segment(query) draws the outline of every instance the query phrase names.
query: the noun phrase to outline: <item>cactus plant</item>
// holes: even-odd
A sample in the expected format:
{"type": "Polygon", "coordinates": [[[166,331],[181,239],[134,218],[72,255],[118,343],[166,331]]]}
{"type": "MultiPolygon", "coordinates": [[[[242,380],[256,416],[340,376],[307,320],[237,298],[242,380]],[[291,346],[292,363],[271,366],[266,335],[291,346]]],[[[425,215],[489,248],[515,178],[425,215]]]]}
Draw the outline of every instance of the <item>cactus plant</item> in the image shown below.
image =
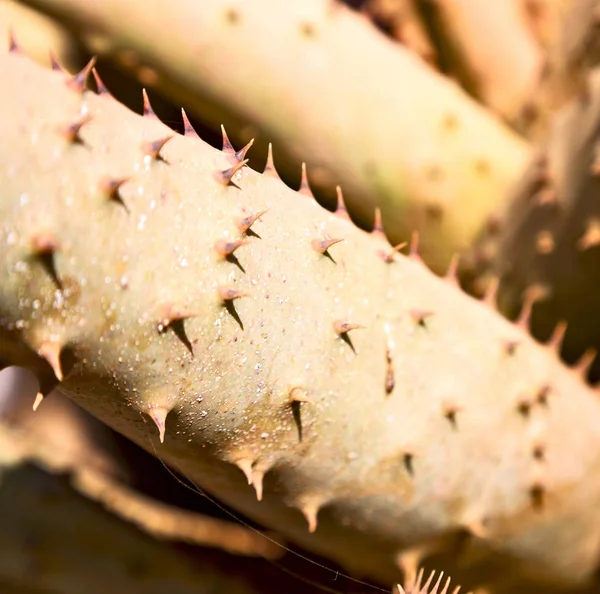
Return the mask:
{"type": "Polygon", "coordinates": [[[227,503],[315,551],[337,560],[354,572],[397,581],[400,566],[419,549],[467,587],[493,582],[499,592],[513,584],[538,584],[547,592],[586,582],[595,569],[600,545],[599,475],[600,405],[596,391],[581,381],[582,369],[565,367],[556,355],[559,334],[547,345],[538,344],[526,333],[527,310],[517,325],[504,320],[489,304],[476,301],[457,288],[454,268],[441,280],[424,267],[413,244],[409,258],[396,253],[384,237],[379,223],[370,235],[352,226],[341,198],[336,215],[323,210],[311,197],[306,184],[295,194],[268,171],[263,176],[245,167],[246,149],[216,151],[201,141],[189,126],[181,137],[157,119],[148,104],[144,118],[127,111],[101,85],[99,96],[84,90],[85,72],[73,78],[36,66],[14,50],[0,59],[0,78],[11,90],[1,100],[0,359],[32,369],[39,376],[42,396],[55,386],[96,416],[158,456],[227,503]]]}

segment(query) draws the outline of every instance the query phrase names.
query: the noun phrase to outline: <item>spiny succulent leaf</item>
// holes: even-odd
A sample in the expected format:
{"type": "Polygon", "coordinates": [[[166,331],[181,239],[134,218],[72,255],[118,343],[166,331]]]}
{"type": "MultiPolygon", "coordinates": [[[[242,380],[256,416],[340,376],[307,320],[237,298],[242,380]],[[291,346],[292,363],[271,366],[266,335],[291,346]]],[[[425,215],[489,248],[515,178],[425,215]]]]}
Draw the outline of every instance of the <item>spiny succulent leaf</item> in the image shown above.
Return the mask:
{"type": "Polygon", "coordinates": [[[20,54],[0,56],[0,79],[11,91],[0,96],[0,359],[46,374],[51,370],[37,349],[49,341],[61,348],[67,371],[59,389],[108,424],[158,456],[228,504],[316,552],[337,560],[350,570],[392,582],[399,580],[398,554],[413,544],[431,543],[437,559],[451,564],[453,578],[467,586],[468,569],[477,563],[476,580],[491,581],[508,566],[519,584],[530,574],[559,583],[578,583],[594,572],[600,548],[600,400],[577,373],[561,364],[554,351],[536,342],[490,307],[463,294],[455,283],[435,277],[414,254],[385,262],[378,253],[391,247],[269,177],[245,168],[236,173],[236,187],[221,184],[213,174],[227,167],[227,156],[196,139],[175,135],[161,149],[161,160],[144,153],[145,144],[173,133],[158,120],[136,115],[105,94],[77,93],[65,86],[60,75],[35,65],[20,54]],[[239,220],[250,213],[262,213],[259,236],[246,234],[239,267],[216,254],[214,246],[222,237],[240,237],[239,220]],[[61,287],[30,256],[31,236],[43,225],[61,244],[53,259],[61,287]],[[157,332],[157,307],[164,302],[179,311],[205,312],[182,320],[193,354],[173,331],[157,332]],[[128,178],[128,212],[96,189],[105,177],[128,178]],[[82,144],[66,143],[57,130],[83,114],[92,116],[81,130],[82,144]],[[344,238],[335,248],[335,262],[311,248],[312,237],[344,238]],[[352,333],[353,350],[334,331],[335,320],[350,320],[365,327],[352,333]],[[470,554],[453,564],[457,532],[467,533],[470,554]],[[312,401],[306,406],[290,399],[290,390],[300,385],[312,401]],[[163,435],[151,418],[157,409],[168,413],[163,435]],[[431,312],[423,325],[415,321],[414,311],[431,312]],[[518,408],[525,397],[531,403],[526,416],[518,408]],[[546,387],[543,406],[535,397],[546,387]],[[394,389],[389,391],[390,367],[393,371],[394,389]],[[449,423],[448,410],[460,411],[449,423]]]}

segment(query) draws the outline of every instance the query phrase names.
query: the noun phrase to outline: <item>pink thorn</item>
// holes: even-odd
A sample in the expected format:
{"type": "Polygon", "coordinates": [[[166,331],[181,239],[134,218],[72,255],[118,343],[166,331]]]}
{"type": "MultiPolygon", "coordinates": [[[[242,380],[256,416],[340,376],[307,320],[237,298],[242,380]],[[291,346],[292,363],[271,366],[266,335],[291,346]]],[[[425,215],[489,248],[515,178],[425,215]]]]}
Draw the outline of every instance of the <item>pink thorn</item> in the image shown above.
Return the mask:
{"type": "Polygon", "coordinates": [[[559,321],[556,326],[550,338],[546,343],[547,347],[552,350],[558,355],[560,355],[564,339],[567,329],[567,321],[559,321]]]}
{"type": "Polygon", "coordinates": [[[301,175],[301,179],[300,186],[297,193],[303,194],[309,197],[314,199],[314,195],[309,185],[307,175],[306,163],[303,162],[301,170],[302,171],[301,175]]]}
{"type": "Polygon", "coordinates": [[[460,256],[457,252],[452,257],[449,264],[448,269],[445,276],[445,280],[451,284],[456,286],[460,286],[459,281],[458,275],[458,271],[460,256]]]}
{"type": "Polygon", "coordinates": [[[199,138],[199,136],[191,124],[188,118],[184,109],[182,108],[181,110],[184,127],[184,136],[188,137],[199,138]]]}
{"type": "Polygon", "coordinates": [[[154,119],[158,119],[158,118],[152,107],[147,93],[145,88],[142,89],[143,103],[143,117],[149,117],[154,119]]]}
{"type": "Polygon", "coordinates": [[[20,54],[22,53],[22,49],[18,43],[12,26],[10,26],[8,31],[9,47],[9,53],[13,53],[20,54]]]}
{"type": "Polygon", "coordinates": [[[340,218],[350,221],[352,221],[348,213],[344,200],[342,191],[340,185],[336,186],[337,202],[337,206],[336,210],[334,214],[340,218]]]}
{"type": "Polygon", "coordinates": [[[236,154],[232,144],[229,139],[224,126],[222,124],[221,127],[222,137],[223,141],[222,152],[232,156],[236,154]]]}
{"type": "Polygon", "coordinates": [[[96,69],[93,67],[92,71],[96,84],[97,88],[97,92],[99,96],[107,96],[112,98],[112,94],[111,94],[106,86],[101,79],[96,69]]]}
{"type": "Polygon", "coordinates": [[[268,143],[268,149],[267,158],[264,170],[263,171],[263,175],[267,175],[276,179],[281,179],[277,172],[274,164],[272,144],[268,143]]]}

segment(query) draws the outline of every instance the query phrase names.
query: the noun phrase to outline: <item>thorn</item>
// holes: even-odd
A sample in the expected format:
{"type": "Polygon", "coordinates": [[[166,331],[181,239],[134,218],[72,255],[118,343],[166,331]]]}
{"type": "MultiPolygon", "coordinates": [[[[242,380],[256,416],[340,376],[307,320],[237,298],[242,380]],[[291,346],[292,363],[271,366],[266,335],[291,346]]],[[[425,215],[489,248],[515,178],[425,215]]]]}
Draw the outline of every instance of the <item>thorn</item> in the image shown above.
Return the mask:
{"type": "Polygon", "coordinates": [[[33,256],[38,259],[41,264],[53,281],[58,289],[62,290],[62,284],[57,273],[55,261],[55,254],[61,246],[55,236],[52,232],[39,232],[34,235],[30,241],[33,256]]]}
{"type": "Polygon", "coordinates": [[[259,502],[262,501],[263,495],[263,487],[264,471],[254,469],[252,473],[252,484],[255,490],[257,499],[259,502]]]}
{"type": "Polygon", "coordinates": [[[65,126],[60,127],[58,131],[69,143],[74,144],[81,144],[83,143],[82,139],[80,135],[81,128],[86,124],[92,119],[90,115],[86,114],[74,122],[65,126]]]}
{"type": "Polygon", "coordinates": [[[497,309],[497,299],[500,280],[498,276],[493,276],[490,280],[486,288],[482,301],[495,310],[497,309]]]}
{"type": "Polygon", "coordinates": [[[547,300],[551,295],[552,292],[549,286],[539,283],[534,283],[526,288],[522,294],[522,298],[524,302],[530,301],[532,305],[539,301],[547,300]]]}
{"type": "Polygon", "coordinates": [[[249,241],[243,240],[233,240],[221,239],[216,242],[213,246],[215,250],[221,257],[226,258],[232,256],[236,250],[242,246],[247,245],[249,241]]]}
{"type": "Polygon", "coordinates": [[[164,161],[163,157],[160,154],[160,152],[166,143],[175,136],[172,134],[157,140],[146,142],[142,144],[142,152],[153,160],[159,161],[160,160],[164,161]]]}
{"type": "MultiPolygon", "coordinates": [[[[437,591],[441,582],[442,577],[444,572],[440,572],[440,577],[439,577],[433,590],[431,590],[431,594],[437,594],[437,591]]],[[[447,594],[451,583],[451,579],[449,576],[447,579],[444,587],[440,594],[447,594]]],[[[453,594],[458,594],[460,587],[456,587],[458,588],[455,588],[453,594]]]]}
{"type": "Polygon", "coordinates": [[[244,330],[244,325],[236,309],[234,302],[237,299],[250,296],[250,293],[230,287],[220,285],[217,288],[217,292],[220,299],[221,303],[237,323],[242,331],[244,330]]]}
{"type": "Polygon", "coordinates": [[[149,409],[147,414],[152,420],[155,424],[158,430],[160,442],[164,443],[165,434],[166,428],[166,419],[169,412],[165,407],[157,406],[149,409]]]}
{"type": "MultiPolygon", "coordinates": [[[[422,588],[424,592],[429,592],[432,580],[433,580],[435,573],[433,570],[430,574],[428,579],[422,588]]],[[[417,588],[421,589],[421,577],[419,577],[417,585],[417,588]]],[[[440,577],[443,576],[443,572],[440,572],[440,577]]],[[[420,576],[424,575],[421,572],[420,576]]]]}
{"type": "Polygon", "coordinates": [[[409,257],[414,260],[422,262],[422,260],[418,252],[419,248],[419,235],[418,231],[414,231],[411,236],[409,251],[409,257]]]}
{"type": "Polygon", "coordinates": [[[577,241],[577,248],[581,251],[585,251],[600,244],[600,219],[596,218],[591,218],[586,224],[586,229],[584,235],[577,241]]]}
{"type": "Polygon", "coordinates": [[[301,172],[301,177],[300,186],[298,190],[298,193],[302,194],[314,199],[314,195],[309,185],[307,175],[306,163],[302,161],[301,172]]]}
{"type": "Polygon", "coordinates": [[[533,304],[529,300],[528,302],[524,302],[520,314],[514,324],[528,332],[529,330],[533,304]]]}
{"type": "Polygon", "coordinates": [[[340,320],[335,320],[333,323],[333,327],[335,332],[338,336],[342,336],[353,330],[358,329],[363,329],[366,327],[364,326],[347,322],[340,320]]]}
{"type": "Polygon", "coordinates": [[[231,167],[227,169],[220,171],[214,173],[214,179],[219,183],[224,186],[230,185],[233,177],[236,173],[248,163],[248,158],[235,164],[231,167]]]}
{"type": "Polygon", "coordinates": [[[342,191],[340,185],[336,186],[337,200],[337,207],[334,214],[340,218],[352,222],[347,210],[344,200],[342,191]]]}
{"type": "Polygon", "coordinates": [[[122,185],[129,181],[130,177],[114,178],[106,176],[101,179],[98,186],[100,191],[105,194],[108,200],[116,202],[123,206],[127,212],[128,210],[127,206],[124,202],[120,193],[120,189],[122,185]]]}
{"type": "Polygon", "coordinates": [[[449,283],[458,287],[460,286],[458,274],[459,263],[460,259],[460,254],[456,253],[452,255],[444,280],[449,283]]]}
{"type": "Polygon", "coordinates": [[[42,392],[38,392],[36,396],[32,407],[34,412],[36,412],[43,401],[45,397],[43,393],[42,392]]]}
{"type": "Polygon", "coordinates": [[[235,151],[232,144],[229,139],[226,132],[224,125],[221,125],[222,139],[223,139],[222,146],[222,152],[230,156],[235,156],[235,151]]]}
{"type": "Polygon", "coordinates": [[[198,317],[202,315],[202,312],[194,310],[183,310],[175,306],[171,303],[167,302],[162,304],[158,307],[159,317],[156,327],[159,334],[163,334],[170,328],[172,331],[185,347],[193,359],[194,355],[193,346],[186,333],[184,325],[184,320],[193,317],[198,317]]]}
{"type": "Polygon", "coordinates": [[[247,234],[251,228],[254,223],[268,211],[268,208],[251,215],[249,215],[238,220],[236,223],[237,228],[239,229],[241,233],[247,234]]]}
{"type": "Polygon", "coordinates": [[[223,302],[230,302],[239,298],[246,297],[250,295],[248,292],[235,289],[230,287],[222,286],[218,286],[217,291],[220,298],[223,302]]]}
{"type": "Polygon", "coordinates": [[[65,70],[58,61],[54,52],[55,51],[51,49],[48,51],[51,68],[54,72],[57,72],[63,74],[67,72],[65,70]]]}
{"type": "Polygon", "coordinates": [[[552,389],[550,385],[546,384],[541,387],[538,391],[536,397],[536,401],[539,405],[544,407],[548,406],[548,397],[551,393],[552,389]]]}
{"type": "Polygon", "coordinates": [[[564,339],[567,329],[567,321],[559,321],[556,325],[554,330],[550,338],[546,343],[546,347],[550,349],[560,356],[564,339]]]}
{"type": "Polygon", "coordinates": [[[530,325],[533,306],[538,298],[538,295],[534,292],[525,292],[525,298],[522,305],[521,310],[515,324],[527,332],[529,332],[530,325]]]}
{"type": "Polygon", "coordinates": [[[251,139],[243,148],[236,152],[226,133],[225,129],[223,125],[221,125],[222,136],[223,140],[223,145],[222,152],[226,154],[229,158],[230,162],[235,165],[236,163],[244,160],[247,152],[252,146],[254,142],[254,139],[251,139]]]}
{"type": "Polygon", "coordinates": [[[371,232],[374,236],[379,237],[387,243],[387,237],[384,231],[382,223],[382,216],[381,209],[378,207],[375,208],[374,221],[373,228],[371,232]]]}
{"type": "Polygon", "coordinates": [[[517,412],[525,419],[529,418],[531,411],[532,406],[530,401],[525,398],[521,398],[517,405],[517,412]]]}
{"type": "Polygon", "coordinates": [[[545,447],[542,443],[538,443],[533,445],[532,452],[532,457],[536,460],[542,462],[544,461],[545,457],[545,447]]]}
{"type": "Polygon", "coordinates": [[[305,504],[299,509],[304,516],[308,524],[308,529],[310,533],[315,533],[317,526],[317,519],[319,508],[316,504],[305,504]]]}
{"type": "Polygon", "coordinates": [[[433,315],[433,312],[419,309],[412,309],[409,313],[413,320],[414,324],[426,328],[426,320],[433,315]]]}
{"type": "Polygon", "coordinates": [[[154,119],[159,120],[158,116],[157,116],[152,107],[147,93],[145,88],[142,88],[143,104],[143,116],[154,119]]]}
{"type": "Polygon", "coordinates": [[[533,509],[539,511],[543,509],[545,501],[545,490],[543,486],[539,483],[534,483],[531,487],[529,491],[530,498],[533,509]]]}
{"type": "Polygon", "coordinates": [[[252,459],[248,458],[241,458],[236,461],[235,464],[244,474],[248,482],[248,485],[252,485],[252,469],[253,463],[252,459]]]}
{"type": "Polygon", "coordinates": [[[580,375],[584,380],[587,379],[590,370],[596,358],[597,353],[596,349],[592,348],[588,348],[581,356],[572,368],[574,372],[580,375]]]}
{"type": "Polygon", "coordinates": [[[447,404],[443,406],[443,412],[444,416],[448,421],[454,430],[458,429],[456,416],[459,411],[460,413],[460,409],[453,405],[447,404]]]}
{"type": "Polygon", "coordinates": [[[36,256],[40,256],[55,253],[61,247],[53,232],[41,232],[35,234],[31,239],[31,246],[36,256]]]}
{"type": "Polygon", "coordinates": [[[378,253],[379,255],[385,263],[392,263],[397,253],[404,248],[407,244],[407,242],[403,242],[392,247],[389,251],[379,250],[378,253]]]}
{"type": "MultiPolygon", "coordinates": [[[[423,587],[423,592],[431,592],[431,594],[437,594],[439,588],[443,577],[445,572],[440,571],[439,575],[434,587],[431,590],[431,585],[436,571],[432,571],[427,581],[423,587]]],[[[448,584],[450,579],[448,578],[448,584]]],[[[447,585],[446,587],[445,589],[447,589],[447,585]]]]}
{"type": "Polygon", "coordinates": [[[406,471],[409,476],[414,477],[414,468],[413,464],[414,458],[414,454],[410,452],[405,452],[403,455],[403,464],[406,471]]]}
{"type": "Polygon", "coordinates": [[[344,239],[336,239],[327,238],[323,239],[313,239],[311,243],[312,248],[319,253],[324,255],[328,252],[329,248],[338,243],[344,241],[344,239]]]}
{"type": "Polygon", "coordinates": [[[276,170],[274,165],[272,145],[273,144],[269,143],[268,148],[267,158],[264,170],[263,169],[263,174],[276,179],[281,179],[276,170]]]}
{"type": "Polygon", "coordinates": [[[90,73],[93,69],[97,60],[97,56],[93,56],[86,65],[80,71],[66,81],[67,87],[81,94],[87,89],[87,85],[90,73]]]}
{"type": "Polygon", "coordinates": [[[159,320],[157,324],[157,329],[159,333],[163,333],[174,323],[178,321],[182,321],[189,318],[201,316],[202,312],[195,310],[187,310],[179,308],[172,303],[166,302],[158,306],[159,314],[159,320]]]}
{"type": "MultiPolygon", "coordinates": [[[[437,580],[432,589],[431,585],[435,576],[435,571],[431,572],[426,582],[421,586],[425,569],[421,567],[415,577],[415,573],[413,573],[413,580],[405,580],[406,591],[398,583],[397,587],[398,594],[437,594],[444,575],[443,571],[440,572],[437,580]]],[[[452,579],[448,577],[443,590],[438,594],[447,594],[452,579]]],[[[460,587],[457,587],[452,594],[458,594],[460,587]]]]}
{"type": "Polygon", "coordinates": [[[61,367],[60,357],[62,348],[58,342],[50,341],[44,341],[37,350],[38,355],[48,363],[52,369],[58,381],[62,382],[64,378],[63,371],[61,367]]]}
{"type": "Polygon", "coordinates": [[[504,352],[506,355],[511,357],[515,355],[518,347],[520,345],[520,341],[515,339],[511,340],[509,339],[505,339],[501,341],[504,352]]]}
{"type": "Polygon", "coordinates": [[[289,397],[292,402],[314,404],[313,400],[309,398],[306,394],[307,390],[299,386],[294,386],[289,392],[289,397]]]}
{"type": "Polygon", "coordinates": [[[184,109],[182,108],[181,110],[184,127],[184,136],[191,138],[199,138],[199,136],[191,124],[188,118],[184,109]]]}
{"type": "Polygon", "coordinates": [[[8,31],[9,49],[9,53],[19,54],[23,53],[21,48],[16,38],[12,25],[10,25],[8,31]]]}
{"type": "Polygon", "coordinates": [[[111,94],[106,86],[101,79],[96,69],[93,67],[92,72],[96,83],[97,89],[97,94],[100,96],[105,96],[113,98],[112,94],[111,94]]]}
{"type": "Polygon", "coordinates": [[[251,139],[248,143],[234,154],[235,160],[238,161],[242,161],[244,160],[247,153],[254,143],[254,139],[251,139]]]}
{"type": "Polygon", "coordinates": [[[385,391],[388,396],[391,394],[395,386],[395,380],[392,359],[391,351],[388,347],[386,350],[386,366],[385,387],[385,391]]]}
{"type": "Polygon", "coordinates": [[[297,429],[298,435],[298,442],[301,443],[303,442],[303,427],[301,410],[301,406],[304,401],[302,400],[295,399],[292,397],[289,403],[291,410],[292,416],[297,429]]]}
{"type": "Polygon", "coordinates": [[[356,355],[356,351],[352,341],[348,333],[355,329],[361,329],[365,327],[360,325],[349,323],[341,320],[337,320],[333,322],[333,328],[338,337],[344,341],[356,355]]]}

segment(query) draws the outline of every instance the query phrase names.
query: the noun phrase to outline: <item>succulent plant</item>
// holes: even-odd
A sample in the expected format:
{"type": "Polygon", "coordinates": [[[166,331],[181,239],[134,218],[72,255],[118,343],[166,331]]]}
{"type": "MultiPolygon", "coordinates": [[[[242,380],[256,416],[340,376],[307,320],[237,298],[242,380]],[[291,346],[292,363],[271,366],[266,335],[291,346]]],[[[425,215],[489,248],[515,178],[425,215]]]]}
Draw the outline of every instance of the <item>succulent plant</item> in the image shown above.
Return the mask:
{"type": "Polygon", "coordinates": [[[464,3],[368,2],[360,16],[336,2],[318,0],[285,8],[267,0],[254,0],[251,6],[217,0],[194,5],[174,0],[166,13],[155,3],[85,3],[78,0],[27,0],[78,32],[80,42],[136,72],[141,80],[174,97],[205,122],[220,118],[246,146],[236,151],[223,128],[221,151],[201,140],[184,111],[181,135],[159,120],[144,90],[142,116],[124,108],[90,65],[72,76],[52,57],[50,71],[32,63],[12,37],[10,52],[0,58],[0,79],[11,92],[0,96],[0,365],[18,365],[33,370],[40,384],[35,410],[50,393],[62,393],[233,509],[361,578],[396,585],[397,594],[448,594],[451,580],[424,578],[424,565],[477,593],[594,592],[600,547],[600,399],[588,377],[600,340],[596,325],[597,246],[600,242],[598,167],[597,1],[544,1],[555,22],[568,15],[559,34],[537,21],[544,47],[532,37],[518,0],[498,4],[495,13],[466,12],[464,3]],[[429,65],[378,34],[364,15],[394,18],[397,37],[406,26],[421,37],[414,50],[429,53],[429,65]],[[528,136],[524,139],[447,79],[449,74],[528,136]],[[310,188],[337,185],[335,213],[325,210],[310,188]],[[494,52],[494,37],[506,35],[527,48],[504,57],[494,52]],[[275,140],[276,171],[271,146],[263,174],[250,169],[268,140],[275,140]],[[303,159],[298,192],[280,181],[303,159]],[[510,85],[502,83],[508,62],[519,69],[510,85]],[[471,297],[460,284],[475,292],[487,285],[483,298],[471,297]],[[374,182],[371,159],[385,179],[374,182]],[[332,89],[350,89],[342,103],[332,89]],[[86,89],[93,70],[97,92],[86,89]],[[400,103],[412,108],[391,116],[400,103]]]}
{"type": "Polygon", "coordinates": [[[143,118],[120,106],[100,84],[100,95],[84,90],[88,69],[74,77],[35,66],[15,48],[0,60],[0,76],[12,91],[2,97],[0,126],[3,138],[1,200],[0,360],[30,368],[39,376],[42,396],[55,386],[99,418],[160,457],[225,502],[310,549],[336,560],[352,571],[391,581],[415,549],[454,569],[457,581],[473,584],[501,583],[511,567],[510,582],[567,585],[586,581],[595,568],[600,540],[598,457],[600,438],[600,403],[596,392],[581,381],[582,369],[565,367],[556,355],[559,334],[547,346],[536,343],[527,333],[527,309],[517,325],[504,320],[489,304],[465,295],[457,285],[454,268],[441,280],[424,267],[414,243],[407,258],[386,242],[378,222],[370,236],[349,222],[341,194],[335,215],[315,203],[306,184],[294,193],[269,171],[261,175],[246,168],[246,148],[236,152],[227,141],[220,152],[202,142],[189,126],[181,137],[157,119],[148,103],[143,118]],[[457,547],[462,547],[461,565],[453,565],[457,547]]]}

